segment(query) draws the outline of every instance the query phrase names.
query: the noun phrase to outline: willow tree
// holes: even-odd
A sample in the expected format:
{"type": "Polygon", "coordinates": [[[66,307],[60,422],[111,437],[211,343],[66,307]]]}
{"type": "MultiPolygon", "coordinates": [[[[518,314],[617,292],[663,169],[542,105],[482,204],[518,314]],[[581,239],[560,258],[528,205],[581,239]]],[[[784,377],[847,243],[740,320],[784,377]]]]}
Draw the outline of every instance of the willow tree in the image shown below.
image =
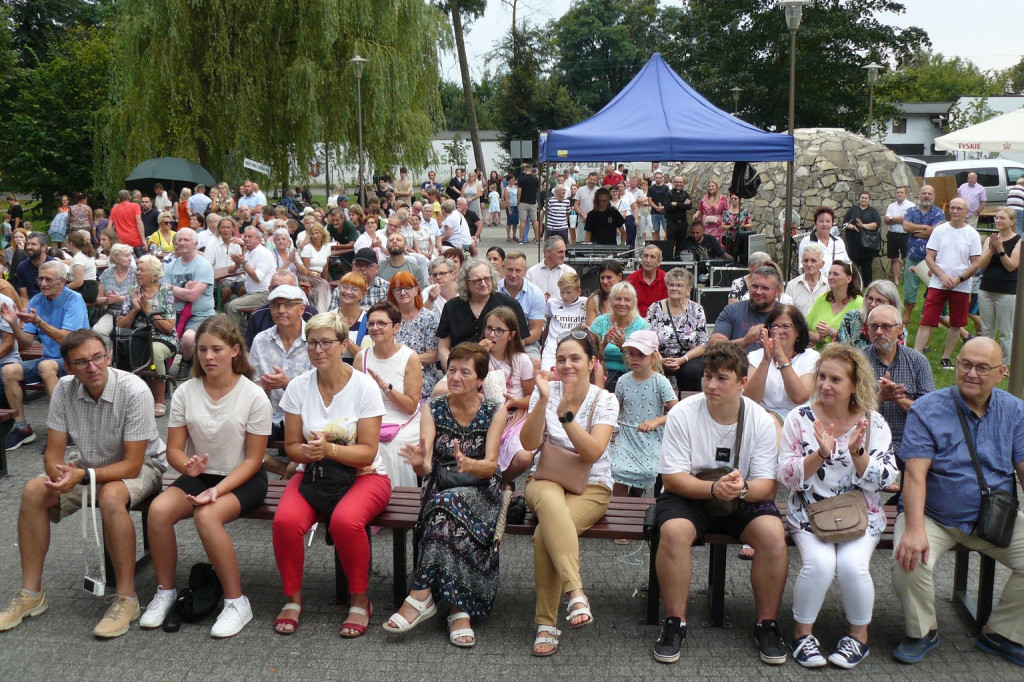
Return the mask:
{"type": "Polygon", "coordinates": [[[369,168],[389,169],[400,163],[415,167],[427,165],[433,128],[431,121],[439,106],[438,48],[449,45],[450,34],[444,13],[422,0],[221,0],[215,3],[186,0],[138,0],[120,5],[112,32],[117,66],[112,76],[109,105],[100,134],[97,172],[105,186],[116,189],[136,163],[154,156],[171,155],[197,160],[217,177],[237,181],[244,156],[271,165],[274,183],[281,184],[324,154],[324,144],[353,166],[358,159],[356,78],[349,61],[356,52],[368,60],[362,75],[363,138],[369,168]],[[406,29],[381,30],[380,17],[388,17],[390,25],[406,29]]]}

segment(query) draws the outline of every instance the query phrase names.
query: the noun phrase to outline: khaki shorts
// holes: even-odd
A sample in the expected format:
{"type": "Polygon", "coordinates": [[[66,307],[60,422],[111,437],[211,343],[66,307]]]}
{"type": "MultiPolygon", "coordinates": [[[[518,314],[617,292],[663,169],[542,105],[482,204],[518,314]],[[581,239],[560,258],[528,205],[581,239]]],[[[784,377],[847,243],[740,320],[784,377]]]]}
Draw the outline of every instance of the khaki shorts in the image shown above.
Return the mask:
{"type": "MultiPolygon", "coordinates": [[[[160,490],[162,475],[150,458],[146,457],[138,477],[121,481],[127,488],[130,498],[130,508],[134,509],[142,502],[160,490]]],[[[87,486],[79,485],[71,492],[59,496],[59,504],[49,509],[49,518],[52,523],[58,523],[63,519],[81,509],[83,493],[87,486]]]]}

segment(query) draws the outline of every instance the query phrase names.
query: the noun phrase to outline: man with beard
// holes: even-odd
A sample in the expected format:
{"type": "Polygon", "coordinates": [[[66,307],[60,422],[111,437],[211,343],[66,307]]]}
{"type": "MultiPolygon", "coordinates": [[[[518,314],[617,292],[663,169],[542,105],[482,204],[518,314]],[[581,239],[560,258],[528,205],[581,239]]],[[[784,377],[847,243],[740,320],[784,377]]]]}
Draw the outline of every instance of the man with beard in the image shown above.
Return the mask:
{"type": "Polygon", "coordinates": [[[139,204],[141,212],[140,216],[143,225],[146,238],[147,238],[159,230],[158,219],[160,211],[153,207],[152,201],[149,196],[143,195],[140,200],[139,204]]]}
{"type": "Polygon", "coordinates": [[[399,272],[408,272],[415,277],[421,288],[428,286],[428,278],[418,263],[406,257],[407,242],[405,235],[400,232],[391,232],[387,238],[387,247],[389,258],[381,262],[379,268],[379,276],[389,282],[399,272]]]}
{"type": "Polygon", "coordinates": [[[28,258],[22,261],[17,269],[14,283],[18,290],[23,312],[27,310],[27,305],[30,299],[41,292],[37,281],[39,269],[46,262],[54,259],[48,255],[49,237],[43,232],[31,232],[26,240],[25,249],[28,258]]]}
{"type": "Polygon", "coordinates": [[[723,341],[729,341],[739,346],[749,353],[759,349],[758,340],[769,315],[774,309],[782,286],[778,271],[769,264],[755,270],[750,277],[750,299],[725,306],[714,325],[714,332],[709,339],[709,345],[723,341]]]}
{"type": "Polygon", "coordinates": [[[876,307],[868,315],[868,335],[872,345],[866,349],[865,355],[872,366],[878,385],[878,410],[888,423],[892,434],[892,444],[902,470],[900,451],[907,414],[914,401],[935,389],[930,363],[924,355],[896,341],[903,330],[902,316],[894,306],[882,304],[876,307]]]}

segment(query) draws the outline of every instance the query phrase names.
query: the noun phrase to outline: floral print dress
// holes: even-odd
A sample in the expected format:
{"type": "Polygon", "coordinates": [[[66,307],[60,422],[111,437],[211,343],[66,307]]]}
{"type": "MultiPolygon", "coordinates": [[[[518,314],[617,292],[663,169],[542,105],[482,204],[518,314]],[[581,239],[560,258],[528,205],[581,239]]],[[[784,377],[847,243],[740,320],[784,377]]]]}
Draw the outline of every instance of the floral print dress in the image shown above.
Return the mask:
{"type": "Polygon", "coordinates": [[[836,435],[834,455],[808,479],[804,479],[804,457],[817,457],[818,443],[814,433],[814,423],[817,418],[809,404],[804,404],[790,412],[784,423],[778,480],[792,491],[788,503],[787,522],[791,531],[804,531],[813,534],[806,511],[807,504],[856,490],[863,494],[868,512],[868,533],[878,538],[886,527],[886,516],[881,503],[880,489],[894,482],[898,474],[889,426],[878,412],[870,411],[870,435],[864,436],[867,443],[865,456],[870,459],[862,477],[857,475],[848,446],[853,427],[845,433],[836,435]]]}
{"type": "MultiPolygon", "coordinates": [[[[417,317],[410,321],[402,321],[400,329],[396,334],[396,342],[408,347],[418,354],[438,349],[438,338],[435,334],[438,322],[438,317],[431,309],[423,308],[417,317]]],[[[422,364],[423,384],[421,395],[424,401],[429,399],[433,390],[439,379],[439,374],[435,363],[428,364],[422,364]]]]}

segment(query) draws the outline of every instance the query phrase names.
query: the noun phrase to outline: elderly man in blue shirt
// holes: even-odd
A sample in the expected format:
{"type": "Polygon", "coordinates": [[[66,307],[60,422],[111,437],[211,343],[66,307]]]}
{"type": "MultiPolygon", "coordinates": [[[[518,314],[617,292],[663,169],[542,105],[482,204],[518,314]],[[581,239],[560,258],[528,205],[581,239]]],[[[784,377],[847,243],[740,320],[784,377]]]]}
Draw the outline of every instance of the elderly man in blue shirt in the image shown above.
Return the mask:
{"type": "Polygon", "coordinates": [[[933,568],[940,557],[956,544],[982,552],[1011,570],[998,604],[975,640],[978,648],[1024,667],[1024,513],[1017,511],[1013,537],[1008,547],[1000,547],[978,536],[977,525],[981,504],[981,487],[967,443],[967,433],[973,441],[987,487],[1015,494],[1014,472],[1024,481],[1024,401],[994,387],[1005,374],[1000,347],[994,340],[980,337],[965,343],[956,362],[956,386],[929,393],[915,401],[908,416],[901,452],[905,463],[903,509],[894,526],[895,561],[892,584],[904,610],[905,638],[893,653],[900,662],[915,663],[939,643],[934,601],[933,568]],[[966,430],[960,423],[963,414],[966,430]]]}
{"type": "Polygon", "coordinates": [[[528,321],[529,330],[519,330],[528,356],[539,363],[540,359],[540,347],[539,343],[543,330],[546,313],[546,300],[543,291],[533,283],[526,279],[527,259],[523,252],[513,251],[506,255],[504,265],[504,278],[499,282],[498,291],[514,298],[520,305],[528,321]]]}

